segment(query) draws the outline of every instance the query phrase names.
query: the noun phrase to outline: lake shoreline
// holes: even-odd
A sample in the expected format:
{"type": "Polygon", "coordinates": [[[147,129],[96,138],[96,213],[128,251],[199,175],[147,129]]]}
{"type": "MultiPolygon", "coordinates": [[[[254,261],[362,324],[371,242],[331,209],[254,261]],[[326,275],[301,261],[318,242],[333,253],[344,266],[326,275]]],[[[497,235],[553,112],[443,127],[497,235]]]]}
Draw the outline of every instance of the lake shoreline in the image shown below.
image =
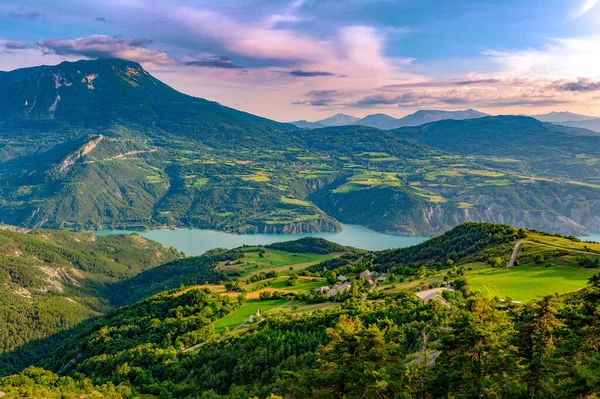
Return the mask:
{"type": "Polygon", "coordinates": [[[239,234],[209,229],[179,228],[169,228],[145,230],[99,230],[88,233],[100,235],[136,233],[167,246],[172,246],[189,255],[199,255],[211,249],[219,247],[231,249],[245,245],[267,245],[278,242],[290,241],[308,237],[319,237],[343,245],[369,250],[382,250],[406,247],[418,244],[430,238],[423,236],[401,236],[382,233],[357,225],[346,224],[341,232],[326,232],[291,234],[254,233],[250,234],[239,234]]]}

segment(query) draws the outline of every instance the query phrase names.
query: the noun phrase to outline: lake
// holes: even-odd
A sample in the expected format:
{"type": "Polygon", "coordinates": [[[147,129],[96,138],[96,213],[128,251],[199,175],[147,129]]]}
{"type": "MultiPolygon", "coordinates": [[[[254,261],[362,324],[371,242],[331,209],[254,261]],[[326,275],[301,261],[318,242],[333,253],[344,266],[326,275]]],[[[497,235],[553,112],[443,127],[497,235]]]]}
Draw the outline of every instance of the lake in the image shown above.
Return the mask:
{"type": "MultiPolygon", "coordinates": [[[[158,242],[168,247],[172,246],[189,255],[200,255],[210,249],[219,247],[231,249],[245,245],[265,245],[278,242],[295,240],[306,237],[320,237],[339,244],[370,250],[380,250],[412,246],[425,241],[429,237],[407,237],[384,234],[358,225],[344,225],[343,231],[338,233],[323,232],[319,233],[293,234],[248,234],[244,235],[227,233],[213,230],[192,229],[135,231],[141,235],[158,242]]],[[[94,233],[98,235],[123,234],[135,232],[126,230],[102,230],[94,233]]]]}

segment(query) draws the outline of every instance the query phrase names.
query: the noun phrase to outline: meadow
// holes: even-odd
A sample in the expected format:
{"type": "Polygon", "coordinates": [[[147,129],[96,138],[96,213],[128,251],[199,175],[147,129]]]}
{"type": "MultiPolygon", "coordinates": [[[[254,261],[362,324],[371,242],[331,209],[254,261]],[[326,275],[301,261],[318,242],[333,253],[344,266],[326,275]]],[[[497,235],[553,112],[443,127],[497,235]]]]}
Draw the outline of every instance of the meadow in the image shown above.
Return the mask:
{"type": "Polygon", "coordinates": [[[595,269],[587,269],[570,266],[553,265],[548,267],[537,265],[524,265],[508,269],[491,269],[484,272],[469,276],[468,280],[473,289],[481,292],[489,297],[497,297],[503,299],[508,297],[515,301],[528,302],[539,296],[570,292],[583,288],[587,283],[588,279],[599,271],[595,269]]]}

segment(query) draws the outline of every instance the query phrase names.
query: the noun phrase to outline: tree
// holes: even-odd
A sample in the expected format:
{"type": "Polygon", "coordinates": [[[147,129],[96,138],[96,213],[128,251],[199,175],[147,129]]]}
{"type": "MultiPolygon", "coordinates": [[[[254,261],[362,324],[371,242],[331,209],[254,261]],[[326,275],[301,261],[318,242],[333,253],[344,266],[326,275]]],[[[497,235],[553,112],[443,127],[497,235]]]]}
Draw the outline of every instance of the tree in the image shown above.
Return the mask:
{"type": "Polygon", "coordinates": [[[296,273],[292,273],[288,279],[287,284],[290,286],[294,286],[298,283],[299,277],[296,273]]]}
{"type": "Polygon", "coordinates": [[[381,329],[375,325],[365,326],[361,320],[343,315],[335,326],[327,329],[327,335],[330,340],[328,345],[319,350],[317,360],[318,368],[305,370],[294,375],[296,380],[292,384],[291,390],[296,397],[311,398],[346,398],[350,399],[369,398],[387,398],[400,397],[407,389],[403,359],[401,352],[401,335],[396,331],[396,327],[381,329]]]}
{"type": "Polygon", "coordinates": [[[519,328],[519,338],[516,343],[519,347],[519,350],[525,370],[525,379],[531,397],[536,397],[543,389],[548,380],[548,375],[546,361],[555,348],[555,330],[562,325],[557,316],[559,305],[558,296],[546,296],[540,301],[527,305],[523,310],[520,316],[521,320],[519,328]]]}
{"type": "Polygon", "coordinates": [[[431,392],[436,396],[447,397],[452,393],[452,398],[468,398],[511,397],[511,379],[516,372],[515,350],[509,343],[514,331],[512,324],[505,311],[496,309],[491,301],[475,296],[470,298],[466,306],[456,310],[457,313],[450,324],[451,329],[443,336],[440,344],[441,356],[437,359],[434,371],[435,376],[430,387],[431,392]]]}
{"type": "Polygon", "coordinates": [[[544,261],[544,256],[541,254],[536,254],[534,258],[534,262],[537,264],[542,264],[544,261]]]}

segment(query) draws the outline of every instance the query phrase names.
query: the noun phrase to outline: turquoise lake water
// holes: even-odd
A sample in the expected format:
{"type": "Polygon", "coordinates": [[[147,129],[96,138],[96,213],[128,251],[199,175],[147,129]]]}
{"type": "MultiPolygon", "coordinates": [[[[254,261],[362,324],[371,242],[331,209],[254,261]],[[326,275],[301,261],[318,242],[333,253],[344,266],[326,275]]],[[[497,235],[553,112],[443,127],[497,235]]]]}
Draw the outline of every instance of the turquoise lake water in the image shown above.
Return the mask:
{"type": "MultiPolygon", "coordinates": [[[[248,234],[244,235],[227,233],[219,231],[200,229],[153,230],[137,232],[141,235],[167,246],[172,246],[189,255],[199,255],[211,249],[219,247],[231,249],[245,245],[265,245],[277,242],[289,241],[307,237],[320,237],[344,245],[370,250],[380,250],[406,247],[418,244],[428,239],[428,237],[407,237],[384,234],[358,225],[345,225],[342,232],[336,233],[276,234],[248,234]]],[[[94,233],[101,235],[131,233],[135,231],[121,230],[102,230],[94,233]]],[[[600,232],[592,232],[587,236],[578,238],[584,240],[600,242],[600,232]]]]}
{"type": "MultiPolygon", "coordinates": [[[[406,247],[424,242],[428,237],[407,237],[384,234],[356,225],[345,225],[343,231],[338,233],[278,234],[249,234],[243,235],[226,233],[212,230],[197,229],[153,230],[138,232],[140,235],[158,242],[166,246],[172,246],[189,255],[200,255],[210,249],[218,247],[230,249],[244,245],[265,245],[277,242],[294,240],[306,237],[320,237],[343,245],[372,250],[381,250],[393,248],[406,247]]],[[[131,233],[134,231],[120,230],[102,230],[94,233],[100,235],[131,233]]]]}

